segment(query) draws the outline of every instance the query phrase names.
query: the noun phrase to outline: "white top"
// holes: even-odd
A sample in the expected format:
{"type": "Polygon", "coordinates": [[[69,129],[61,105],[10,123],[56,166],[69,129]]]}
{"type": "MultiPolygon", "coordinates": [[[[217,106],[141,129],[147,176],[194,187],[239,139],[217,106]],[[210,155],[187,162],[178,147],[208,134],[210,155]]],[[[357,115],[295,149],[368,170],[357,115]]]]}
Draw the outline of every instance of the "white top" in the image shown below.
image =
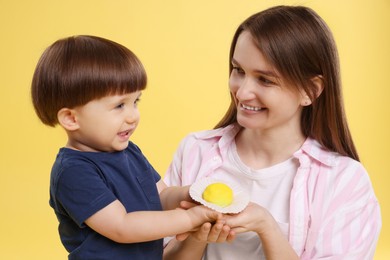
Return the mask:
{"type": "MultiPolygon", "coordinates": [[[[290,192],[292,188],[293,182],[299,163],[297,159],[293,158],[268,168],[258,169],[260,170],[251,169],[242,162],[237,152],[235,142],[232,142],[227,151],[227,159],[221,167],[214,172],[213,178],[239,184],[243,189],[249,192],[252,202],[256,203],[268,209],[280,226],[287,239],[288,237],[288,227],[290,196],[290,192]]],[[[265,259],[259,238],[257,234],[253,232],[246,232],[248,233],[238,234],[236,239],[231,243],[210,243],[207,248],[203,260],[230,259],[265,259]]]]}

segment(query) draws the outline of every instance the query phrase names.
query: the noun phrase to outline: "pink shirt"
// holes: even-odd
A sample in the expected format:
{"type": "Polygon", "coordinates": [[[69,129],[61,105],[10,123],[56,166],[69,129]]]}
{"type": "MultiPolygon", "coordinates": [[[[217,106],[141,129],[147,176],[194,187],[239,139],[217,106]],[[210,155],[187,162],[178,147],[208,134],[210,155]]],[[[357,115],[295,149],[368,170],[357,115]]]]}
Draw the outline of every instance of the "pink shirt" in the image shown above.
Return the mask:
{"type": "MultiPolygon", "coordinates": [[[[379,205],[374,193],[368,174],[360,163],[350,158],[326,150],[315,140],[308,138],[300,149],[294,155],[300,162],[294,181],[290,199],[289,239],[290,243],[301,259],[344,259],[373,259],[381,225],[381,218],[379,205]]],[[[188,135],[181,143],[165,176],[165,182],[169,185],[190,185],[198,179],[212,175],[214,171],[220,167],[227,158],[226,147],[230,145],[239,129],[239,126],[231,125],[224,128],[199,132],[188,135]]]]}

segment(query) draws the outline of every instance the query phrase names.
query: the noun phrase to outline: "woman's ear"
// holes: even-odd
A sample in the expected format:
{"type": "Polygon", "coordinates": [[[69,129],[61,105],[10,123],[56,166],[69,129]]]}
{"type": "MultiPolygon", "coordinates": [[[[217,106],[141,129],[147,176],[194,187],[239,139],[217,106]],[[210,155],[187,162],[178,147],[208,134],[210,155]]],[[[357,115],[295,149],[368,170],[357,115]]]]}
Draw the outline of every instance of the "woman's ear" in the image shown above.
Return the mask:
{"type": "Polygon", "coordinates": [[[316,89],[315,95],[315,99],[319,97],[321,94],[324,88],[323,79],[324,78],[320,75],[318,76],[316,76],[311,79],[311,80],[313,83],[316,89]]]}
{"type": "Polygon", "coordinates": [[[57,116],[59,124],[66,130],[69,131],[73,131],[78,129],[79,128],[79,124],[78,123],[75,115],[75,111],[72,109],[67,108],[63,108],[58,111],[57,116]]]}
{"type": "Polygon", "coordinates": [[[316,76],[311,79],[311,80],[315,88],[314,96],[312,100],[309,95],[307,93],[303,93],[302,96],[301,105],[304,106],[308,106],[312,104],[314,100],[318,98],[321,94],[323,90],[324,86],[323,85],[323,80],[322,76],[316,76]]]}
{"type": "Polygon", "coordinates": [[[312,101],[309,96],[305,93],[303,95],[302,93],[301,105],[304,106],[308,106],[312,104],[312,101]]]}

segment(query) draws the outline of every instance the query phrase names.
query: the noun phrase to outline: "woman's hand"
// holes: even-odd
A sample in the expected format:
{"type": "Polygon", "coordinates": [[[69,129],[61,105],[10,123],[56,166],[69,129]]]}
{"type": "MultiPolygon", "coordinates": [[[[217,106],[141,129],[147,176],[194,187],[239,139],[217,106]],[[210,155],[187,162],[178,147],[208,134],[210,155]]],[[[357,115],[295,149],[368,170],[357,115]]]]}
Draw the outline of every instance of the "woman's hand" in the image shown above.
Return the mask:
{"type": "Polygon", "coordinates": [[[218,221],[214,224],[208,223],[204,223],[198,230],[177,235],[176,238],[179,241],[184,241],[187,237],[191,235],[193,239],[199,242],[214,243],[230,242],[234,240],[235,236],[235,232],[230,229],[230,227],[224,224],[224,221],[218,221]]]}
{"type": "MultiPolygon", "coordinates": [[[[214,224],[207,222],[201,225],[199,229],[184,233],[176,235],[176,240],[181,241],[187,239],[187,237],[191,235],[193,239],[199,242],[211,243],[216,243],[229,242],[233,241],[235,237],[235,232],[231,230],[229,226],[225,224],[225,220],[223,219],[217,220],[214,224]]],[[[186,201],[182,201],[180,204],[181,208],[188,209],[198,205],[194,203],[186,201]]]]}
{"type": "Polygon", "coordinates": [[[297,255],[282,232],[278,224],[269,212],[264,208],[254,203],[250,203],[243,211],[238,214],[223,217],[226,221],[226,225],[230,226],[234,232],[240,233],[242,232],[253,231],[257,233],[262,242],[263,249],[266,259],[300,259],[297,255]]]}
{"type": "Polygon", "coordinates": [[[244,232],[253,231],[260,235],[265,233],[274,228],[277,223],[269,212],[264,208],[257,204],[251,202],[243,211],[237,214],[227,215],[224,216],[225,224],[231,227],[232,231],[236,233],[240,233],[244,232]]]}

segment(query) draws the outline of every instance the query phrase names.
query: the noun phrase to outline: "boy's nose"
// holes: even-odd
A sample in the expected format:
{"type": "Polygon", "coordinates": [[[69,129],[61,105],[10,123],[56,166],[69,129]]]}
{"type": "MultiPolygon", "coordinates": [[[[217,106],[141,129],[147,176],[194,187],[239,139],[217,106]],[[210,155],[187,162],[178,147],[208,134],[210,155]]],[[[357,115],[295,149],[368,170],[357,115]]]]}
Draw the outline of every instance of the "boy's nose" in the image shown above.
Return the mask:
{"type": "Polygon", "coordinates": [[[138,118],[139,118],[139,114],[137,110],[133,109],[129,109],[129,110],[125,119],[127,124],[132,124],[136,122],[137,122],[138,118]]]}

